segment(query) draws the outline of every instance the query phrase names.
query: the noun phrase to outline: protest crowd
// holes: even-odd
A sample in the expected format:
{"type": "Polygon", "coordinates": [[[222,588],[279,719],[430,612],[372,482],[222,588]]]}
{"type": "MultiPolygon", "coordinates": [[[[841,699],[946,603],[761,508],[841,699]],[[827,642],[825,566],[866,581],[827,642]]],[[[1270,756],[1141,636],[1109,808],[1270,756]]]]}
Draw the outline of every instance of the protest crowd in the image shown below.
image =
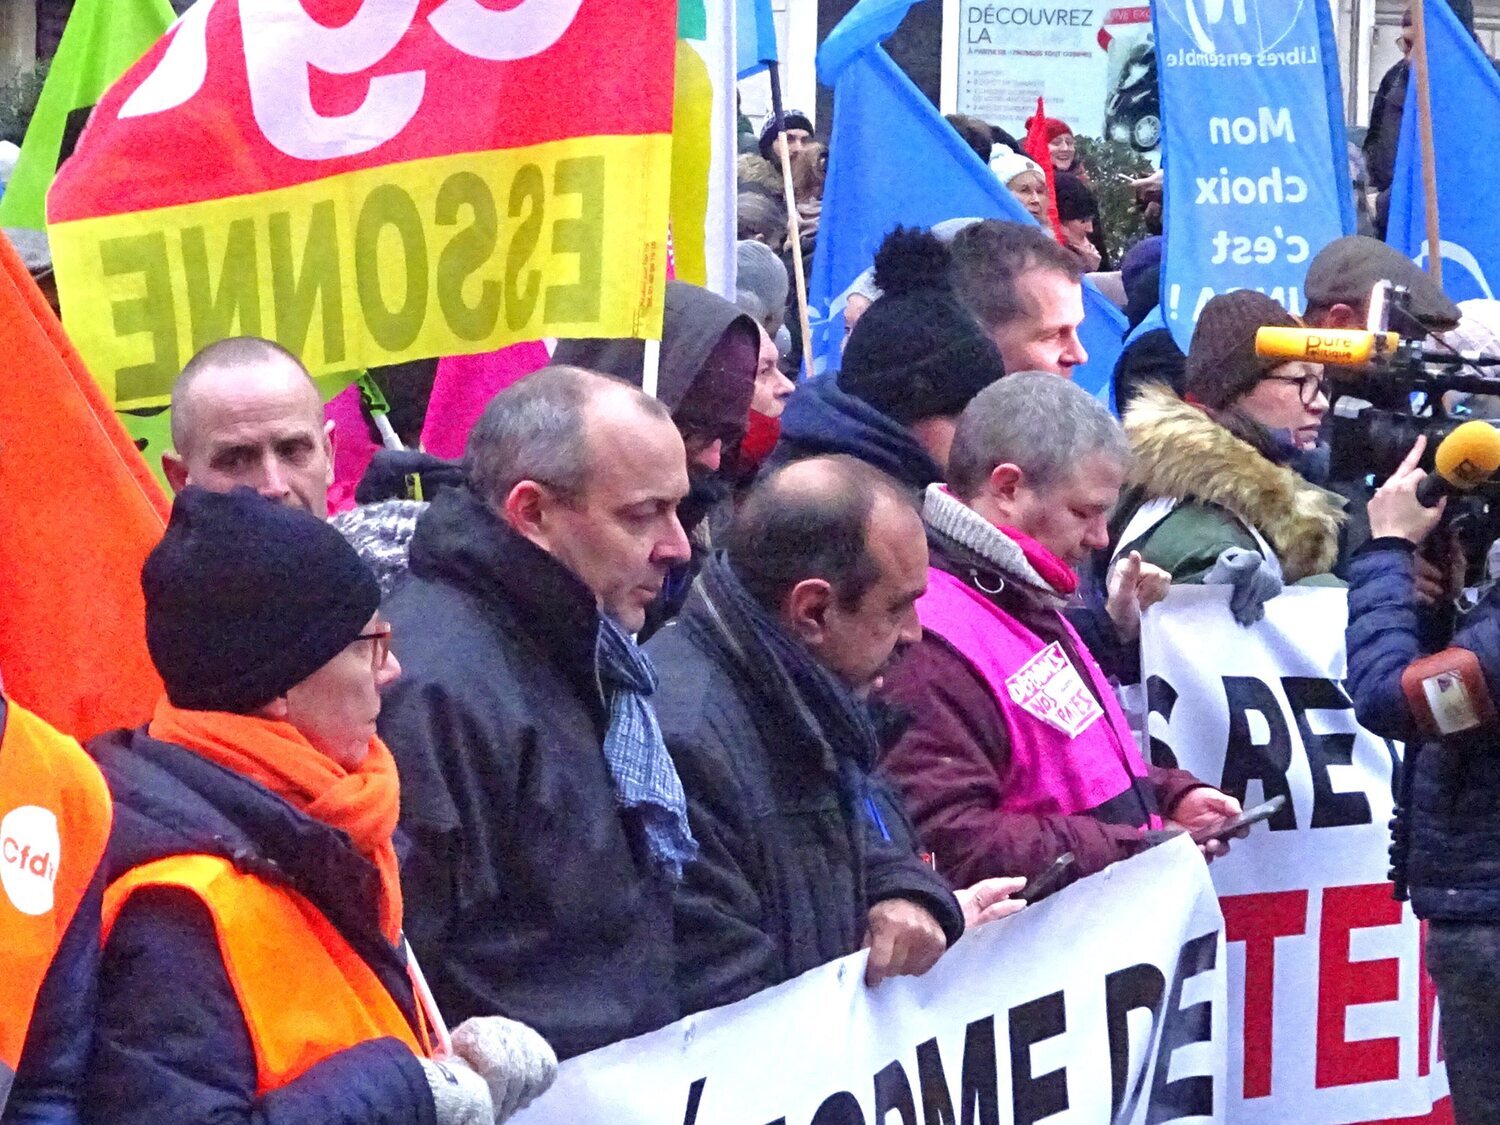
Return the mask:
{"type": "MultiPolygon", "coordinates": [[[[118,652],[119,682],[149,686],[107,725],[64,722],[20,689],[0,634],[0,950],[0,1121],[26,1122],[477,1125],[520,1117],[584,1056],[755,997],[859,953],[863,989],[937,972],[965,936],[1012,927],[1054,894],[1087,898],[1138,856],[1177,846],[1213,875],[1292,822],[1283,806],[1241,815],[1271,794],[1275,735],[1239,734],[1260,759],[1250,772],[1194,766],[1181,724],[1164,754],[1162,658],[1210,667],[1226,653],[1206,642],[1152,650],[1152,618],[1192,591],[1246,646],[1304,591],[1348,599],[1333,701],[1389,747],[1399,889],[1409,892],[1442,1011],[1443,1059],[1459,1124],[1500,1121],[1500,711],[1500,599],[1488,560],[1434,502],[1436,430],[1412,429],[1381,469],[1337,456],[1341,404],[1404,411],[1411,396],[1381,380],[1378,358],[1326,367],[1315,352],[1267,354],[1258,334],[1361,331],[1393,300],[1392,340],[1500,361],[1500,303],[1452,300],[1430,272],[1374,233],[1390,222],[1406,69],[1380,84],[1368,184],[1338,169],[1339,206],[1366,219],[1310,247],[1288,282],[1224,286],[1181,325],[1163,302],[1181,255],[1212,256],[1170,225],[1173,181],[1157,173],[1132,183],[1141,229],[1128,245],[1105,230],[1101,177],[1067,123],[1039,108],[1022,139],[971,115],[931,116],[945,151],[994,208],[885,222],[854,256],[839,239],[852,195],[834,186],[858,139],[791,109],[740,129],[723,286],[688,281],[678,230],[658,292],[659,330],[514,336],[488,358],[409,341],[329,404],[329,364],[240,315],[234,331],[190,333],[151,408],[166,426],[156,524],[119,585],[141,643],[118,652]],[[431,437],[461,363],[485,393],[440,442],[431,437]],[[1100,357],[1087,325],[1116,324],[1113,352],[1100,357]]],[[[101,98],[48,202],[53,241],[7,231],[62,322],[25,279],[17,297],[63,364],[94,363],[81,331],[91,294],[73,242],[108,185],[74,181],[124,91],[101,98]]],[[[530,247],[581,247],[550,208],[572,191],[559,164],[529,187],[452,205],[530,227],[530,247]]],[[[579,298],[519,271],[482,299],[543,309],[579,298]]],[[[1452,393],[1455,417],[1500,418],[1500,397],[1452,393]]],[[[148,303],[112,299],[117,330],[152,331],[148,303]]],[[[171,40],[219,33],[199,0],[171,40]]],[[[1313,748],[1335,739],[1298,712],[1294,729],[1313,748]]],[[[77,580],[36,558],[27,585],[77,580]]],[[[438,277],[444,316],[476,315],[438,277]]],[[[605,219],[635,201],[599,185],[605,219]]],[[[1101,912],[1088,924],[1123,944],[1131,937],[1101,912]]],[[[1362,848],[1384,870],[1384,823],[1362,848]]],[[[233,304],[227,264],[212,315],[233,304]]],[[[1346,795],[1324,770],[1318,800],[1346,795]]],[[[92,612],[114,615],[102,578],[92,612]]]]}

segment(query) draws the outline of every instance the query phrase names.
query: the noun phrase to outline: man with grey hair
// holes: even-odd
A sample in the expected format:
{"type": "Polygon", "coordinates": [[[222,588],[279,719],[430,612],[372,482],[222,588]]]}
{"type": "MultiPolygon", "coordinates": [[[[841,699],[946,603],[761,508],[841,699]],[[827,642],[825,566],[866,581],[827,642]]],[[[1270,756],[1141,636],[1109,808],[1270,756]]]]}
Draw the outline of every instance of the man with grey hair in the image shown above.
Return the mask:
{"type": "Polygon", "coordinates": [[[674,1021],[672,899],[684,867],[696,854],[683,791],[651,707],[657,674],[632,640],[670,567],[688,558],[688,544],[675,511],[688,490],[685,446],[666,408],[632,386],[576,368],[553,366],[529,376],[494,397],[469,436],[466,485],[441,491],[418,521],[411,545],[411,572],[384,606],[405,675],[385,698],[378,729],[396,757],[402,781],[402,824],[414,845],[402,868],[408,934],[443,1012],[454,1023],[479,1014],[504,1014],[532,1025],[566,1058],[674,1021]]]}
{"type": "MultiPolygon", "coordinates": [[[[925,635],[885,677],[885,696],[912,719],[881,765],[901,790],[927,849],[954,886],[1008,873],[1034,877],[1067,852],[1075,856],[1065,879],[1081,878],[1142,849],[1146,831],[1177,826],[1188,828],[1240,811],[1237,802],[1182,771],[1149,766],[1143,761],[1110,684],[1063,614],[1079,583],[1075,569],[1108,543],[1106,521],[1124,481],[1130,455],[1124,435],[1106,409],[1090,395],[1051,374],[1030,372],[1001,379],[974,398],[960,417],[950,453],[947,486],[930,485],[922,508],[932,560],[927,593],[916,605],[925,635]]],[[[1165,583],[1136,557],[1123,561],[1112,584],[1117,613],[1138,615],[1142,604],[1164,596],[1165,583]]]]}
{"type": "Polygon", "coordinates": [[[222,493],[238,486],[249,486],[268,499],[327,518],[327,492],[333,481],[332,422],[325,419],[321,395],[298,358],[275,342],[248,336],[229,338],[207,345],[188,362],[174,384],[171,399],[171,433],[174,449],[162,456],[163,472],[175,493],[192,484],[222,493]]]}

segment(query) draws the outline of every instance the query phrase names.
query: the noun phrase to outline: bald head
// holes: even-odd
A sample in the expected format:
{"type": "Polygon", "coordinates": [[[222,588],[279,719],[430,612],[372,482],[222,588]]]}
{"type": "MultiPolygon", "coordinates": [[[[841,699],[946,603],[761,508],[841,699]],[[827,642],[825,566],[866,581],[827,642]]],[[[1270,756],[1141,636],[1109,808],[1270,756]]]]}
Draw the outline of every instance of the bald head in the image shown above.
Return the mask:
{"type": "MultiPolygon", "coordinates": [[[[770,612],[777,613],[787,592],[800,581],[815,576],[832,584],[841,600],[851,604],[860,599],[874,577],[874,565],[866,549],[867,534],[877,509],[889,508],[917,515],[913,500],[892,479],[853,457],[839,455],[810,458],[792,463],[756,483],[737,515],[726,546],[732,566],[752,595],[770,612]]],[[[921,535],[919,517],[914,525],[919,539],[921,535]]]]}
{"type": "Polygon", "coordinates": [[[173,388],[171,426],[174,451],[163,456],[164,471],[175,492],[192,483],[218,492],[245,485],[274,501],[327,517],[327,492],[333,478],[331,423],[325,421],[320,393],[298,359],[270,340],[242,336],[209,345],[188,362],[173,388]]]}
{"type": "Polygon", "coordinates": [[[881,673],[901,645],[914,642],[922,634],[914,606],[926,588],[928,557],[922,524],[912,497],[888,477],[855,458],[834,456],[806,459],[778,471],[754,488],[736,518],[727,546],[731,566],[748,593],[806,645],[812,656],[854,691],[864,693],[878,686],[881,673]]]}

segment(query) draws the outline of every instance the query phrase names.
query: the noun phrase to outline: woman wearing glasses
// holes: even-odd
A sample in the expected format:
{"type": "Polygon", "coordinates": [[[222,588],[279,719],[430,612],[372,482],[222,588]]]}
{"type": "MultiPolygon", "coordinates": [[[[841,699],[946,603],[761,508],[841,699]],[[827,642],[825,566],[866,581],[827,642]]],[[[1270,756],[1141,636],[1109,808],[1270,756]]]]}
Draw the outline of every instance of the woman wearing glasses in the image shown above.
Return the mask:
{"type": "Polygon", "coordinates": [[[473,1018],[448,1036],[402,936],[402,902],[395,845],[400,790],[394,760],[375,732],[382,691],[399,675],[374,576],[337,532],[309,513],[276,505],[243,488],[221,495],[190,487],[178,495],[168,529],[142,570],[148,650],[166,688],[147,727],[103,735],[89,746],[111,789],[116,814],[107,852],[96,1042],[86,1092],[86,1119],[121,1124],[359,1122],[383,1125],[486,1125],[503,1120],[548,1084],[556,1060],[534,1031],[498,1017],[473,1018]]]}
{"type": "Polygon", "coordinates": [[[1186,390],[1182,400],[1163,386],[1146,388],[1127,411],[1124,423],[1137,457],[1130,483],[1111,525],[1115,556],[1133,550],[1180,582],[1234,585],[1231,607],[1243,625],[1260,619],[1265,601],[1286,584],[1309,581],[1332,582],[1344,501],[1323,487],[1329,460],[1319,433],[1330,402],[1321,364],[1256,357],[1254,339],[1261,326],[1298,327],[1301,323],[1272,299],[1255,291],[1239,290],[1212,298],[1199,316],[1187,359],[1186,390]]]}

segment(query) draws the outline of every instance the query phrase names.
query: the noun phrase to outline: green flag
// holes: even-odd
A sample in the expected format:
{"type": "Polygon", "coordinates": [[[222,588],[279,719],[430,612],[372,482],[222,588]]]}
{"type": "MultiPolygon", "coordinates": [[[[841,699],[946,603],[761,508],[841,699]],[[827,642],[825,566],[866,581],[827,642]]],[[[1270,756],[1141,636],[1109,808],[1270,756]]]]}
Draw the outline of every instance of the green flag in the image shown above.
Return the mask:
{"type": "Polygon", "coordinates": [[[167,0],[78,0],[69,18],[22,145],[18,163],[0,201],[0,225],[41,230],[45,228],[45,196],[56,173],[61,143],[70,113],[96,104],[105,91],[160,38],[176,18],[167,0]]]}

